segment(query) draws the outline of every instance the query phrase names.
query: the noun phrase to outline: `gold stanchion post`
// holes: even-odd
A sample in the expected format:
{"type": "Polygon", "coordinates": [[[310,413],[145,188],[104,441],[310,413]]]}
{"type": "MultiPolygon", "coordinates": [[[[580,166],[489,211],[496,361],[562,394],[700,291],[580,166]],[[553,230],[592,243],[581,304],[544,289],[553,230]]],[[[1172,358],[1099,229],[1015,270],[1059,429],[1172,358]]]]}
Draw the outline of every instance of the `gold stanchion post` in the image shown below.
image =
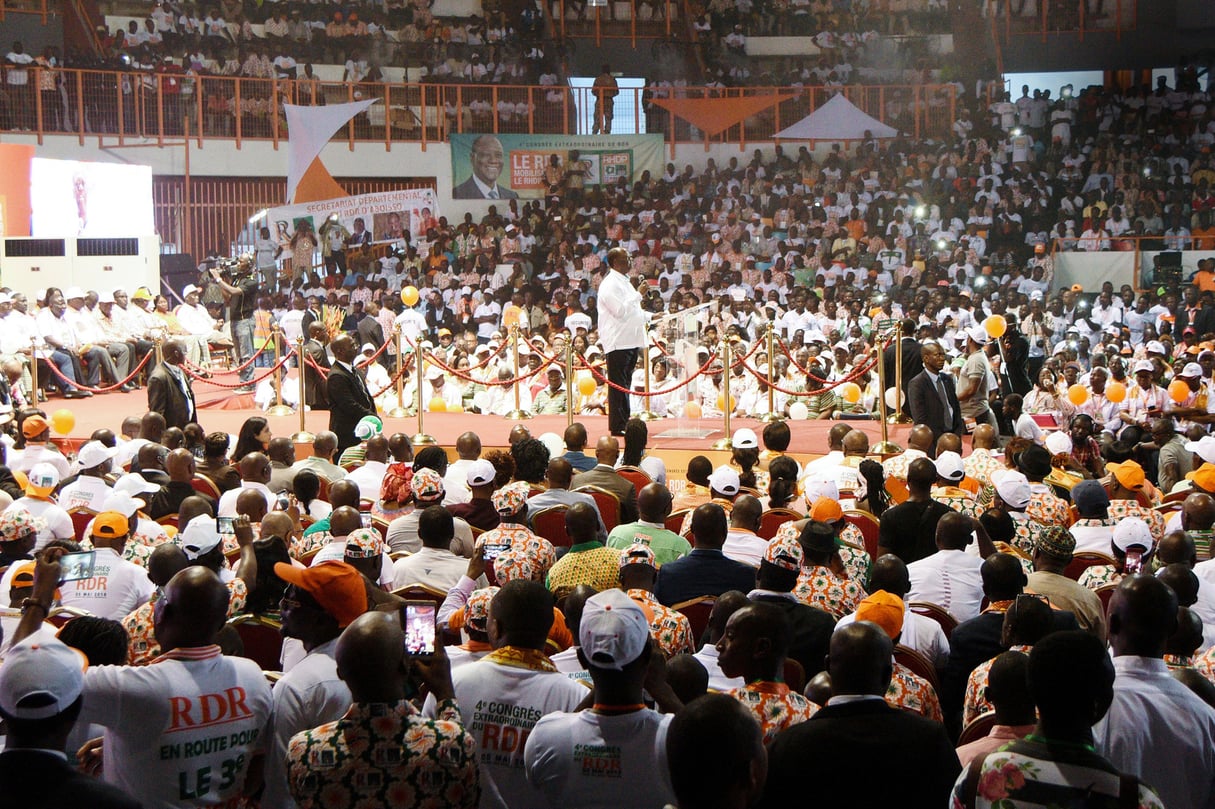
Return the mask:
{"type": "Polygon", "coordinates": [[[872,448],[871,452],[883,455],[890,455],[897,454],[903,451],[901,446],[889,441],[887,409],[885,399],[886,386],[881,340],[879,336],[874,348],[878,371],[879,381],[879,389],[882,393],[878,396],[879,416],[882,440],[872,448]]]}
{"type": "Polygon", "coordinates": [[[768,361],[767,374],[767,393],[768,405],[767,412],[758,416],[758,420],[766,423],[783,421],[784,417],[775,411],[775,388],[773,387],[775,379],[775,339],[773,327],[769,325],[766,336],[768,361]]]}
{"type": "MultiPolygon", "coordinates": [[[[894,412],[888,417],[889,423],[900,424],[911,423],[911,418],[903,412],[904,398],[903,390],[902,347],[901,321],[895,321],[895,377],[894,386],[897,391],[896,400],[897,404],[894,408],[894,412]]],[[[879,351],[878,357],[880,365],[884,366],[884,351],[879,351]]],[[[883,388],[883,398],[886,393],[883,388]]]]}
{"type": "Polygon", "coordinates": [[[274,342],[274,365],[276,369],[274,373],[275,404],[267,410],[268,415],[275,416],[290,416],[296,411],[285,402],[282,395],[282,368],[278,367],[282,357],[282,332],[276,324],[271,332],[274,342]]]}
{"type": "Polygon", "coordinates": [[[574,376],[573,353],[572,342],[566,343],[565,359],[566,398],[567,418],[567,427],[573,425],[574,421],[574,398],[573,394],[574,384],[574,376]]]}
{"type": "Polygon", "coordinates": [[[506,414],[506,418],[512,420],[524,420],[533,417],[531,413],[521,408],[521,401],[519,389],[519,378],[520,372],[518,356],[518,348],[519,334],[517,325],[511,328],[511,346],[514,375],[515,380],[513,386],[514,390],[515,408],[506,414]]]}
{"type": "Polygon", "coordinates": [[[414,353],[416,361],[417,415],[417,426],[418,432],[410,439],[414,445],[430,445],[436,443],[434,438],[424,432],[424,405],[423,398],[424,360],[420,342],[414,344],[414,353]]]}
{"type": "Polygon", "coordinates": [[[37,338],[31,338],[30,372],[31,376],[31,395],[28,400],[36,406],[40,399],[38,373],[37,338]]]}
{"type": "MultiPolygon", "coordinates": [[[[389,410],[386,415],[395,418],[404,418],[409,414],[404,404],[403,391],[404,384],[403,380],[404,374],[404,358],[401,333],[399,328],[394,328],[393,337],[396,345],[397,367],[398,372],[396,382],[397,406],[389,410]]],[[[419,377],[419,386],[421,381],[419,377]]]]}
{"type": "Polygon", "coordinates": [[[644,401],[641,410],[634,415],[642,421],[652,421],[657,420],[661,417],[650,409],[651,400],[650,396],[651,390],[651,362],[649,354],[649,339],[647,334],[646,345],[642,351],[644,386],[644,401]]]}
{"type": "Polygon", "coordinates": [[[303,351],[304,339],[301,335],[296,341],[296,350],[299,384],[299,406],[298,410],[299,420],[299,431],[292,436],[292,441],[297,444],[303,443],[309,444],[315,441],[315,435],[306,430],[305,416],[307,408],[305,405],[306,401],[306,379],[305,356],[303,351]]]}
{"type": "Polygon", "coordinates": [[[159,337],[156,337],[154,343],[154,348],[156,356],[156,360],[157,364],[163,364],[163,338],[159,337]]]}
{"type": "Polygon", "coordinates": [[[722,407],[724,419],[724,437],[713,443],[712,448],[716,450],[733,450],[732,442],[731,419],[732,412],[731,393],[731,346],[727,339],[722,345],[723,370],[722,407]]]}

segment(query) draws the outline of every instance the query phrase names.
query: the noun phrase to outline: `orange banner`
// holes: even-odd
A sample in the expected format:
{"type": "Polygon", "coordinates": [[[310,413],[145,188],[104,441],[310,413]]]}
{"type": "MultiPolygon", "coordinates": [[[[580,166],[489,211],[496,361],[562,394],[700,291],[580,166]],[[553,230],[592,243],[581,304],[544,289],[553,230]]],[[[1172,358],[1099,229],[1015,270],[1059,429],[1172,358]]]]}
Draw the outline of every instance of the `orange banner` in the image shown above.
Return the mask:
{"type": "Polygon", "coordinates": [[[704,98],[655,98],[652,102],[690,123],[710,136],[714,136],[754,115],[794,97],[790,94],[755,96],[704,98]]]}
{"type": "Polygon", "coordinates": [[[5,168],[0,173],[0,235],[15,237],[30,237],[30,226],[32,213],[30,195],[31,163],[34,153],[34,145],[0,144],[0,164],[5,168]]]}

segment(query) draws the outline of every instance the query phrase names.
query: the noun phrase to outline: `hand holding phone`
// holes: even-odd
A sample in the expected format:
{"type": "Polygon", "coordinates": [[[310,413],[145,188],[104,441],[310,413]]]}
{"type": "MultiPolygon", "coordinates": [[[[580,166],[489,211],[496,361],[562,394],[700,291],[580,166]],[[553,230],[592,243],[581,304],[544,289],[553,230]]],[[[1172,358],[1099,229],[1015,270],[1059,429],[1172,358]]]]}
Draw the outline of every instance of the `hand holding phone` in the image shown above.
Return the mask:
{"type": "Polygon", "coordinates": [[[413,600],[408,600],[401,608],[401,624],[404,631],[405,653],[412,658],[428,658],[434,655],[438,646],[437,631],[437,607],[433,602],[413,600]]]}

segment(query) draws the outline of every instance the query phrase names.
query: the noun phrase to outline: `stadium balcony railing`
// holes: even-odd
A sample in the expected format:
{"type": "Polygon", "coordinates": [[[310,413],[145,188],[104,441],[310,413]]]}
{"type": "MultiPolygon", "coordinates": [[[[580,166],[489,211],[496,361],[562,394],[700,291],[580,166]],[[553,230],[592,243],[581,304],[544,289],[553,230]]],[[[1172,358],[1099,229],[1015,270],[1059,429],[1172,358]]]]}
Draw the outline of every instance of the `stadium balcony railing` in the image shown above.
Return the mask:
{"type": "MultiPolygon", "coordinates": [[[[457,133],[590,134],[593,90],[563,86],[412,83],[351,83],[69,69],[58,70],[60,91],[52,97],[37,91],[41,69],[33,69],[24,98],[10,97],[0,129],[29,129],[41,140],[47,135],[72,135],[84,143],[86,138],[155,141],[205,140],[270,141],[277,145],[289,136],[281,112],[283,103],[318,105],[376,97],[382,100],[354,120],[334,139],[357,143],[442,142],[457,133]]],[[[773,140],[778,132],[809,114],[839,92],[863,111],[915,138],[946,137],[956,116],[957,86],[949,84],[851,85],[842,87],[624,88],[615,99],[615,121],[631,123],[632,131],[615,134],[661,133],[672,147],[678,143],[746,143],[773,140]],[[651,96],[659,92],[682,98],[747,98],[783,95],[785,99],[712,137],[652,103],[651,96]]]]}
{"type": "Polygon", "coordinates": [[[4,20],[6,15],[14,13],[23,14],[32,14],[40,16],[42,24],[46,25],[49,17],[57,13],[58,3],[54,3],[49,0],[0,0],[0,21],[4,20]]]}
{"type": "Polygon", "coordinates": [[[1119,41],[1124,31],[1132,31],[1136,29],[1138,0],[1024,0],[1020,6],[1020,13],[1014,13],[1011,2],[1004,0],[996,14],[1006,42],[1013,35],[1040,36],[1044,43],[1050,34],[1075,34],[1082,40],[1087,33],[1114,33],[1119,41]]]}
{"type": "MultiPolygon", "coordinates": [[[[1132,262],[1133,287],[1138,290],[1165,283],[1170,272],[1175,272],[1179,281],[1182,274],[1182,256],[1189,251],[1204,256],[1211,252],[1204,249],[1209,240],[1201,236],[1191,238],[1185,250],[1175,250],[1166,243],[1165,236],[1159,234],[1138,236],[1124,235],[1115,237],[1105,233],[1100,249],[1090,250],[1077,249],[1087,241],[1080,236],[1052,239],[1050,248],[1058,279],[1061,267],[1069,262],[1076,267],[1068,276],[1086,282],[1082,285],[1089,290],[1092,278],[1108,279],[1114,277],[1108,272],[1129,258],[1132,262]],[[1162,259],[1160,269],[1154,266],[1154,258],[1162,259]],[[1152,258],[1145,259],[1144,253],[1152,258]]],[[[1125,277],[1125,264],[1120,276],[1125,277]]]]}

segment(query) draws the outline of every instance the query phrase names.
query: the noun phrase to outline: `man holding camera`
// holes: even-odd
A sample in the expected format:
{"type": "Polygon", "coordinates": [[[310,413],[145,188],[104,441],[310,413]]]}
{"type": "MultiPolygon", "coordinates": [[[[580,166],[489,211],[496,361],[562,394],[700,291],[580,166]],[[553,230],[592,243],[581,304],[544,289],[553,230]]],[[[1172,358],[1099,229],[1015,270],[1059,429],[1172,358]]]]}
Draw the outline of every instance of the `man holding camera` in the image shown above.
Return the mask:
{"type": "MultiPolygon", "coordinates": [[[[229,306],[232,337],[236,347],[238,365],[245,365],[254,356],[254,314],[257,307],[256,297],[259,284],[253,274],[251,262],[243,256],[232,269],[231,282],[225,279],[219,268],[210,268],[210,275],[220,287],[229,306]]],[[[241,386],[234,392],[249,393],[253,391],[251,382],[254,370],[250,363],[240,371],[241,386]]]]}

